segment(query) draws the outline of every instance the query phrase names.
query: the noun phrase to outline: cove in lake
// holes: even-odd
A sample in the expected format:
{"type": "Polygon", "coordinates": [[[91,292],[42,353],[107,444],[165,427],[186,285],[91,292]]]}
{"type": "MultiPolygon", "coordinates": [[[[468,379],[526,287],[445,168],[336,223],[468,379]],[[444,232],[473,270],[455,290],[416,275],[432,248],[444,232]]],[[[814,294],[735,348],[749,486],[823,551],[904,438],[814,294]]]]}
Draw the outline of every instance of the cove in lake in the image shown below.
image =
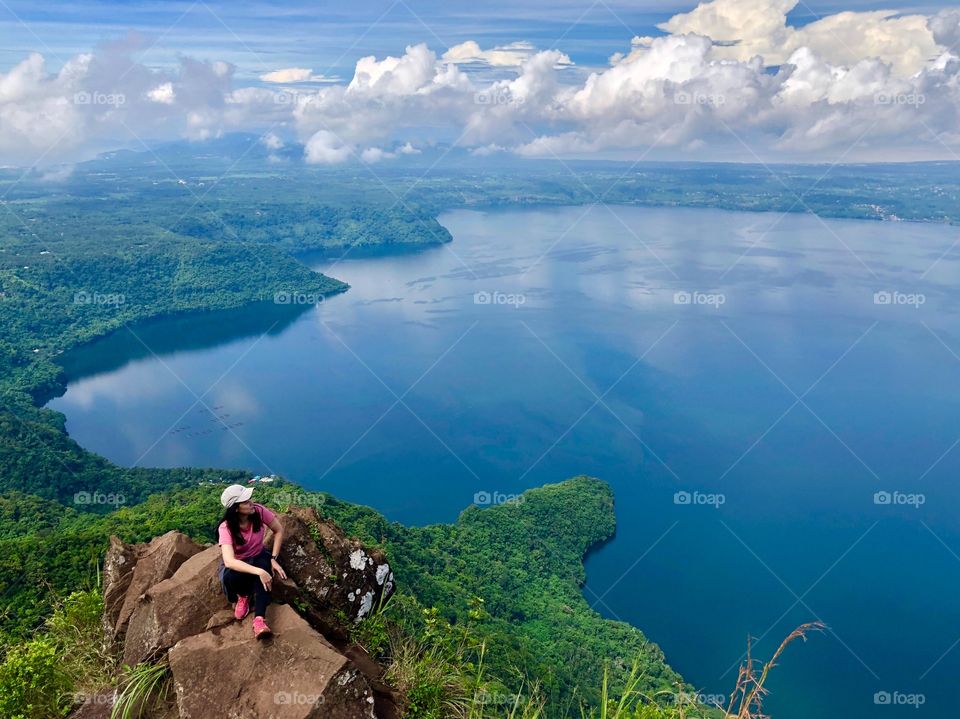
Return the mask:
{"type": "Polygon", "coordinates": [[[766,658],[798,623],[820,617],[830,630],[790,649],[771,681],[768,708],[777,719],[820,717],[943,716],[957,705],[951,681],[960,670],[959,638],[960,468],[960,300],[955,227],[820,220],[811,216],[597,206],[446,213],[441,218],[455,242],[418,253],[314,260],[316,268],[353,286],[347,293],[276,318],[271,308],[150,323],[137,331],[160,357],[145,356],[118,335],[73,352],[64,360],[70,379],[66,393],[49,404],[67,415],[67,430],[82,445],[124,465],[245,467],[256,473],[274,472],[409,523],[451,522],[467,503],[495,500],[581,473],[603,478],[616,490],[618,536],[588,557],[585,597],[603,615],[632,622],[662,646],[670,663],[707,694],[730,691],[747,635],[756,636],[755,655],[766,658]],[[924,695],[921,709],[877,704],[910,694],[924,695]]]}

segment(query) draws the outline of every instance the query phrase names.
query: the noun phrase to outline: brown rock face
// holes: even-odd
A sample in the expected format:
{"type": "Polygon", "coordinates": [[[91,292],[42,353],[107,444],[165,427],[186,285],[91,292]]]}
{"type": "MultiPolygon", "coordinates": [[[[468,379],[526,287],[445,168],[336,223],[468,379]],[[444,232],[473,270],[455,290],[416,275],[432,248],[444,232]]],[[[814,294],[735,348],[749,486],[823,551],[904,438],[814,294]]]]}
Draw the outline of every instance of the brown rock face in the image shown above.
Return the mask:
{"type": "Polygon", "coordinates": [[[150,587],[139,599],[129,620],[123,654],[123,663],[132,666],[156,656],[185,637],[203,632],[214,614],[229,607],[220,585],[218,571],[221,552],[218,546],[211,546],[186,560],[172,576],[150,587]]]}
{"type": "Polygon", "coordinates": [[[259,641],[253,638],[251,618],[183,639],[168,652],[181,719],[207,719],[212,716],[234,719],[374,719],[374,698],[367,681],[353,665],[287,605],[272,605],[267,612],[267,621],[276,634],[273,638],[259,641]]]}
{"type": "Polygon", "coordinates": [[[314,509],[292,508],[289,513],[278,515],[284,530],[284,540],[280,556],[281,565],[327,624],[334,625],[341,616],[355,623],[374,612],[392,593],[394,588],[392,571],[382,551],[365,547],[359,541],[348,538],[338,526],[330,520],[320,519],[314,509]]]}
{"type": "Polygon", "coordinates": [[[103,622],[105,637],[112,643],[119,633],[118,621],[132,578],[137,559],[137,552],[136,547],[124,543],[115,536],[111,536],[108,550],[105,557],[103,571],[103,595],[105,608],[103,622]]]}
{"type": "Polygon", "coordinates": [[[130,618],[145,592],[154,585],[172,576],[186,560],[202,551],[203,547],[182,533],[172,531],[151,540],[148,544],[130,547],[112,538],[105,563],[104,596],[115,616],[108,621],[105,614],[105,627],[109,630],[108,640],[115,642],[122,640],[125,635],[130,618]],[[132,563],[132,571],[123,570],[132,563]],[[112,577],[108,583],[107,574],[112,577]],[[122,603],[118,600],[122,593],[122,603]]]}

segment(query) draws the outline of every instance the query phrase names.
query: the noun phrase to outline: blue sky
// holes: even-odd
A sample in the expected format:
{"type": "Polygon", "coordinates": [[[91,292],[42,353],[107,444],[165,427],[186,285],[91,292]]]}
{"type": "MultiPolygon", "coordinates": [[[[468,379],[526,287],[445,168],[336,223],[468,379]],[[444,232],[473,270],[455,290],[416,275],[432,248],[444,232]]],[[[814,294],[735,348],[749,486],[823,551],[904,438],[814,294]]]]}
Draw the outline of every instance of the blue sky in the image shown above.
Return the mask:
{"type": "MultiPolygon", "coordinates": [[[[356,59],[365,55],[400,55],[407,45],[424,42],[437,52],[467,40],[475,40],[485,47],[526,40],[543,49],[558,46],[580,66],[603,66],[611,54],[629,44],[632,35],[661,35],[655,25],[696,3],[599,1],[505,2],[467,2],[371,0],[364,2],[239,2],[176,0],[161,2],[92,2],[38,3],[34,0],[1,0],[0,5],[0,70],[10,69],[31,51],[47,55],[53,70],[59,61],[136,31],[152,49],[139,56],[143,63],[155,66],[175,64],[180,53],[201,59],[230,61],[238,66],[238,77],[254,77],[275,67],[305,67],[350,78],[356,59]]],[[[824,15],[845,10],[894,8],[931,13],[949,5],[909,0],[894,5],[863,0],[844,2],[813,0],[799,4],[788,16],[797,27],[824,15]]]]}
{"type": "Polygon", "coordinates": [[[57,53],[64,59],[135,30],[151,41],[162,41],[140,59],[154,65],[175,62],[177,53],[232,62],[244,73],[252,75],[267,71],[265,62],[277,67],[306,66],[321,72],[350,76],[356,59],[365,55],[401,54],[407,45],[424,42],[437,52],[471,38],[486,46],[526,40],[546,49],[558,42],[582,64],[603,64],[614,48],[626,46],[634,33],[658,33],[654,25],[670,17],[679,6],[668,4],[609,4],[577,3],[521,4],[513,2],[473,3],[371,1],[315,3],[296,2],[272,3],[189,2],[185,1],[142,3],[91,2],[50,5],[8,0],[0,8],[4,69],[13,66],[29,52],[57,53]]]}

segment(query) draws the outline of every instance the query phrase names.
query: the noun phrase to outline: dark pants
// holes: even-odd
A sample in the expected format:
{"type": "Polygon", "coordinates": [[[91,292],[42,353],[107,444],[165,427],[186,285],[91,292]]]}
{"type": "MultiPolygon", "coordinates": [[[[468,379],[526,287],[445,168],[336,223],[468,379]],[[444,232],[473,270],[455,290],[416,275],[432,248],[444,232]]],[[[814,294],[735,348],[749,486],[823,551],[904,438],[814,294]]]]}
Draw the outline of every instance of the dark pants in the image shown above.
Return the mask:
{"type": "MultiPolygon", "coordinates": [[[[271,593],[264,588],[260,579],[257,575],[241,572],[227,568],[221,564],[220,569],[220,579],[224,593],[231,604],[236,602],[240,596],[253,597],[254,601],[254,616],[264,617],[267,607],[271,600],[271,593]]],[[[265,547],[261,553],[255,557],[241,560],[250,565],[263,569],[272,575],[271,554],[270,550],[265,547]]]]}

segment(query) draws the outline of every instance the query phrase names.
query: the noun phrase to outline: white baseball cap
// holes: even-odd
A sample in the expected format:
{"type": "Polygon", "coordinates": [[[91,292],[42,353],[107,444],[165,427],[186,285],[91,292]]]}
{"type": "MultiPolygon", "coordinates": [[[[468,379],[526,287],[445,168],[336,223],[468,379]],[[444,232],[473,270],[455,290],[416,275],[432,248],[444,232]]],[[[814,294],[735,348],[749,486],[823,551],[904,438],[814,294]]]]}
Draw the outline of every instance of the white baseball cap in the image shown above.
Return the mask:
{"type": "Polygon", "coordinates": [[[236,484],[226,487],[221,494],[221,502],[224,508],[228,508],[237,503],[248,501],[252,496],[254,489],[253,487],[245,487],[241,485],[236,484]]]}

